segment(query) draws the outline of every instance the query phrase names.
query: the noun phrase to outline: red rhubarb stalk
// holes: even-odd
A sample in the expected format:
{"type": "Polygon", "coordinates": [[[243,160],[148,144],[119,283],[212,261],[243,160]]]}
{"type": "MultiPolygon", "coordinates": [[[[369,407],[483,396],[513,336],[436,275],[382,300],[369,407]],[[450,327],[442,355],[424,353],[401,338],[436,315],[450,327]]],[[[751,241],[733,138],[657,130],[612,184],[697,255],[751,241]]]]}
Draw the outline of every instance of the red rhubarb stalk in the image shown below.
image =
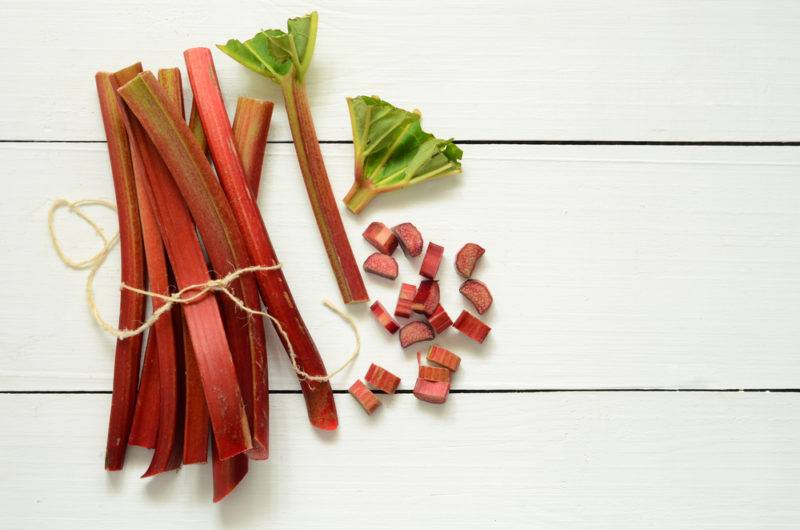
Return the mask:
{"type": "MultiPolygon", "coordinates": [[[[163,317],[157,321],[150,331],[152,337],[157,340],[159,395],[160,399],[159,410],[154,416],[158,421],[158,434],[152,459],[149,468],[142,476],[146,477],[177,468],[180,463],[176,437],[178,426],[178,392],[177,352],[174,321],[170,318],[163,317]]],[[[134,162],[136,177],[137,192],[143,231],[149,290],[164,295],[169,294],[170,286],[167,261],[163,242],[156,217],[146,191],[146,180],[144,164],[137,151],[134,162]]],[[[183,111],[182,87],[180,73],[177,68],[159,70],[159,79],[175,105],[183,111]]],[[[153,310],[158,310],[165,303],[161,300],[152,298],[153,310]]]]}
{"type": "MultiPolygon", "coordinates": [[[[130,286],[143,289],[145,285],[145,271],[144,254],[130,147],[123,120],[124,108],[116,93],[117,83],[112,74],[101,72],[95,77],[112,170],[118,214],[121,255],[121,281],[130,286]]],[[[112,396],[106,452],[105,466],[108,471],[119,470],[123,467],[136,402],[142,335],[137,335],[123,340],[118,340],[116,345],[112,396]]],[[[120,312],[118,324],[119,329],[132,329],[138,326],[144,318],[146,298],[127,290],[122,290],[120,294],[120,312]]],[[[137,63],[125,70],[132,76],[141,71],[141,65],[137,63]]]]}
{"type": "Polygon", "coordinates": [[[313,54],[317,28],[317,13],[288,20],[288,33],[278,30],[262,31],[245,44],[232,39],[220,49],[245,66],[278,83],[281,87],[298,160],[312,208],[335,276],[345,303],[368,302],[368,294],[344,228],[325,167],[306,92],[305,77],[313,54]]]}
{"type": "Polygon", "coordinates": [[[258,196],[259,186],[273,108],[273,102],[243,97],[238,98],[233,124],[233,133],[235,146],[242,163],[248,185],[254,197],[258,196]]]}
{"type": "Polygon", "coordinates": [[[135,411],[128,443],[130,445],[153,449],[156,444],[159,422],[159,373],[156,335],[152,330],[147,337],[145,346],[135,411]]]}
{"type": "Polygon", "coordinates": [[[380,406],[381,402],[360,380],[356,380],[351,386],[348,391],[359,403],[366,412],[370,415],[380,406]]]}
{"type": "MultiPolygon", "coordinates": [[[[224,106],[209,49],[196,48],[184,52],[187,68],[203,126],[224,192],[219,210],[226,206],[225,195],[230,204],[225,213],[230,212],[235,219],[233,223],[225,220],[226,227],[232,232],[238,228],[243,236],[252,264],[263,266],[275,266],[279,263],[254,197],[248,187],[242,164],[233,146],[231,127],[224,106]]],[[[321,358],[303,322],[281,269],[256,273],[261,295],[271,315],[276,318],[287,335],[300,370],[314,376],[323,376],[327,373],[321,358]]],[[[336,429],[338,422],[330,383],[302,379],[301,384],[312,424],[321,429],[336,429]]],[[[197,159],[197,151],[188,150],[194,161],[193,167],[201,170],[187,176],[192,180],[207,183],[209,190],[216,181],[209,165],[197,159]]],[[[172,133],[185,136],[189,129],[177,122],[172,133]]],[[[196,187],[190,185],[185,193],[194,194],[196,187]]],[[[169,116],[165,115],[165,123],[169,122],[169,116]]]]}
{"type": "MultiPolygon", "coordinates": [[[[170,173],[178,180],[182,166],[166,164],[162,157],[176,152],[175,142],[156,134],[166,129],[158,123],[158,116],[167,111],[185,127],[190,143],[199,153],[199,148],[174,105],[150,72],[144,72],[118,90],[137,120],[130,120],[134,131],[135,143],[140,149],[148,178],[147,193],[152,205],[180,288],[208,282],[210,278],[203,253],[200,247],[190,213],[170,173]],[[147,95],[154,89],[158,91],[160,98],[157,105],[152,105],[147,95]]],[[[250,431],[237,379],[237,375],[216,300],[213,296],[207,296],[183,307],[215,438],[222,460],[253,448],[250,431]]],[[[204,245],[209,252],[220,244],[219,240],[204,237],[204,245]]]]}
{"type": "Polygon", "coordinates": [[[373,363],[372,362],[365,376],[365,381],[370,385],[388,394],[394,394],[400,382],[400,378],[387,370],[373,363]]]}
{"type": "Polygon", "coordinates": [[[212,440],[212,465],[213,487],[213,502],[219,502],[235,489],[237,485],[241,482],[248,472],[249,465],[248,458],[244,455],[237,455],[226,460],[221,459],[217,449],[216,445],[212,440]]]}
{"type": "Polygon", "coordinates": [[[206,463],[208,458],[209,438],[209,416],[199,372],[194,351],[188,331],[184,328],[184,343],[185,375],[186,379],[185,386],[185,412],[184,433],[183,464],[206,463]]]}

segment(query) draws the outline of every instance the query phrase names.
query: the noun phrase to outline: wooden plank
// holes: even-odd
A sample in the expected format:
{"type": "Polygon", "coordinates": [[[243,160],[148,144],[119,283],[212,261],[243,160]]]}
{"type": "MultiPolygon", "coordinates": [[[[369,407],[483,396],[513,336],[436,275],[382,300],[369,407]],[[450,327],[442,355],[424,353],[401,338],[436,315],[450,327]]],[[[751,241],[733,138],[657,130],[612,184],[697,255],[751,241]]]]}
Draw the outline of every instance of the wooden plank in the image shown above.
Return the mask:
{"type": "MultiPolygon", "coordinates": [[[[783,148],[715,148],[500,146],[466,146],[465,174],[380,198],[359,217],[343,216],[359,261],[373,250],[359,235],[368,222],[378,219],[391,225],[408,220],[416,222],[426,236],[447,248],[441,278],[444,305],[455,317],[466,302],[456,291],[460,282],[451,265],[455,251],[468,239],[481,243],[489,250],[475,274],[492,288],[497,302],[484,317],[495,328],[486,344],[478,347],[451,330],[441,343],[465,357],[455,382],[457,388],[573,388],[644,387],[691,388],[796,387],[800,371],[800,183],[797,177],[800,151],[783,148]]],[[[84,303],[84,274],[65,269],[50,247],[45,224],[47,208],[56,197],[113,197],[104,145],[4,145],[0,147],[3,167],[14,169],[0,198],[0,234],[4,255],[4,302],[0,309],[0,389],[110,389],[113,343],[93,322],[84,303]]],[[[336,287],[322,248],[290,144],[269,147],[260,204],[300,308],[330,368],[346,358],[354,344],[346,325],[319,304],[322,297],[338,300],[336,287]]],[[[404,378],[402,388],[411,388],[415,371],[414,349],[402,354],[396,338],[385,333],[365,307],[348,308],[359,323],[365,349],[354,367],[333,381],[344,390],[375,361],[404,378]]],[[[352,175],[350,145],[328,145],[324,148],[337,197],[344,196],[352,175]]],[[[117,252],[96,283],[101,309],[110,321],[116,321],[117,252]]],[[[64,214],[62,236],[71,251],[85,257],[97,247],[90,233],[64,214]]],[[[272,388],[297,389],[285,357],[270,333],[272,388]]],[[[393,308],[399,283],[367,278],[371,295],[393,308]]],[[[402,280],[417,281],[418,258],[411,263],[398,251],[402,280]]],[[[111,214],[103,218],[110,231],[116,226],[111,214]]]]}
{"type": "Polygon", "coordinates": [[[440,407],[419,402],[410,395],[391,396],[377,414],[369,418],[349,395],[336,396],[342,419],[341,431],[326,437],[308,427],[301,395],[272,396],[271,461],[253,464],[244,484],[220,505],[212,505],[208,466],[190,466],[177,473],[145,481],[138,478],[148,463],[149,451],[132,449],[125,471],[110,476],[102,468],[108,395],[0,395],[0,483],[3,487],[3,522],[8,528],[34,528],[47,523],[82,528],[141,527],[244,528],[523,528],[796,528],[800,523],[798,474],[800,470],[800,417],[797,394],[643,393],[561,393],[553,394],[458,394],[440,407]]]}
{"type": "MultiPolygon", "coordinates": [[[[319,1],[312,5],[321,12],[318,50],[310,75],[310,94],[321,139],[348,140],[351,133],[343,97],[375,93],[401,106],[423,110],[427,126],[440,135],[469,139],[711,140],[800,140],[800,102],[798,98],[800,51],[800,8],[795,1],[736,0],[722,3],[691,0],[617,1],[504,0],[490,3],[474,0],[435,2],[416,0],[388,3],[377,10],[369,0],[319,1]]],[[[149,68],[182,65],[182,50],[195,46],[212,46],[231,37],[246,38],[262,27],[280,27],[288,17],[301,14],[312,6],[281,0],[265,4],[256,0],[238,1],[236,9],[224,4],[175,0],[168,2],[77,0],[2,0],[0,31],[6,38],[0,56],[6,74],[0,78],[0,139],[98,140],[103,138],[92,77],[96,70],[114,69],[141,59],[149,68]]],[[[218,70],[228,103],[232,105],[238,95],[279,98],[277,89],[216,52],[218,70]]],[[[277,108],[272,139],[290,137],[281,110],[277,108]]]]}

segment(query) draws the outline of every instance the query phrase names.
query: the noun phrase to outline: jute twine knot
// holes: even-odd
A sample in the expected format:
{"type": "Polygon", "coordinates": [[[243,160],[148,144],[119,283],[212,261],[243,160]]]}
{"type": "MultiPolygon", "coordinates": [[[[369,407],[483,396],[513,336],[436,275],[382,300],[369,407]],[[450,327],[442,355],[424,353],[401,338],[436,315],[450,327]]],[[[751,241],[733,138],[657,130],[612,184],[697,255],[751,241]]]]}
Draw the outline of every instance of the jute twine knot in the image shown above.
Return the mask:
{"type": "Polygon", "coordinates": [[[87,303],[94,319],[103,330],[120,340],[139,335],[149,328],[176,304],[190,304],[214,292],[222,293],[230,299],[242,310],[249,314],[265,317],[271,320],[282,337],[295,372],[302,378],[310,381],[323,382],[327,381],[350,365],[359,354],[361,345],[360,336],[354,320],[328,300],[323,300],[323,304],[347,323],[351,328],[355,337],[355,348],[349,357],[340,367],[324,375],[311,375],[301,369],[297,363],[296,354],[287,334],[279,321],[267,312],[250,308],[230,290],[229,285],[245,274],[281,269],[281,263],[271,266],[252,266],[236,269],[223,277],[203,283],[186,286],[178,291],[167,295],[138,288],[121,283],[120,288],[145,296],[158,299],[164,302],[147,320],[135,329],[121,329],[106,321],[101,315],[96,303],[94,293],[94,279],[110,253],[119,241],[119,232],[109,238],[103,229],[81,208],[85,206],[101,206],[117,212],[116,204],[100,199],[90,199],[71,201],[62,198],[56,200],[51,206],[48,213],[48,227],[53,246],[58,256],[65,265],[76,270],[89,270],[86,286],[87,303]],[[94,255],[83,260],[74,260],[66,254],[57,236],[55,228],[55,213],[62,208],[67,208],[90,226],[102,241],[102,248],[94,255]]]}

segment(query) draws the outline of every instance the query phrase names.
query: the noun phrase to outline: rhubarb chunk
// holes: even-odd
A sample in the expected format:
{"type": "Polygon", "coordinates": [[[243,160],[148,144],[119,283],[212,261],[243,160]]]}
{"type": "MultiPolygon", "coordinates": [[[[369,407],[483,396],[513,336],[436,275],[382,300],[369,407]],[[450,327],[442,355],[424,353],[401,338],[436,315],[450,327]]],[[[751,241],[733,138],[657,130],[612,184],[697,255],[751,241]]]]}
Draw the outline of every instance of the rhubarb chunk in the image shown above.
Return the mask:
{"type": "Polygon", "coordinates": [[[403,283],[401,287],[398,300],[394,314],[397,316],[407,318],[411,315],[413,301],[416,295],[417,289],[415,285],[403,283]]]}
{"type": "Polygon", "coordinates": [[[363,237],[379,251],[383,254],[392,255],[398,244],[397,236],[384,224],[380,222],[372,222],[363,233],[363,237]]]}
{"type": "Polygon", "coordinates": [[[381,403],[378,399],[360,380],[356,380],[351,386],[348,391],[360,404],[369,415],[370,415],[379,407],[381,403]]]}
{"type": "Polygon", "coordinates": [[[400,328],[399,337],[400,342],[402,349],[418,342],[429,341],[435,337],[434,331],[429,323],[420,321],[412,321],[400,328]]]}
{"type": "Polygon", "coordinates": [[[369,256],[364,262],[363,267],[366,272],[388,279],[393,280],[397,278],[398,272],[398,265],[396,261],[392,256],[376,252],[369,256]]]}
{"type": "Polygon", "coordinates": [[[429,381],[450,382],[451,376],[451,371],[444,367],[436,366],[422,365],[421,358],[421,353],[417,351],[418,369],[418,378],[429,381]]]}
{"type": "Polygon", "coordinates": [[[371,311],[380,324],[391,334],[396,333],[400,327],[398,323],[392,318],[381,303],[376,300],[370,307],[371,311]]]}
{"type": "Polygon", "coordinates": [[[405,222],[407,223],[402,223],[392,228],[393,233],[395,234],[404,253],[409,257],[415,257],[421,254],[423,246],[423,239],[421,234],[417,228],[411,223],[405,222]]]}
{"type": "Polygon", "coordinates": [[[477,280],[469,279],[463,283],[459,290],[460,293],[471,302],[479,314],[483,314],[489,309],[492,304],[493,300],[492,296],[487,286],[483,283],[477,280]]]}
{"type": "Polygon", "coordinates": [[[482,344],[491,330],[491,328],[476,317],[464,309],[453,325],[457,329],[463,334],[475,341],[482,344]]]}
{"type": "Polygon", "coordinates": [[[428,321],[434,329],[437,334],[440,334],[452,325],[452,321],[440,303],[428,318],[428,321]]]}
{"type": "Polygon", "coordinates": [[[429,243],[419,271],[420,275],[430,279],[435,279],[437,273],[443,256],[444,248],[441,246],[431,242],[429,243]]]}
{"type": "Polygon", "coordinates": [[[466,243],[459,251],[456,256],[455,265],[457,271],[463,278],[470,278],[473,272],[477,262],[485,252],[484,248],[474,243],[466,243]]]}
{"type": "Polygon", "coordinates": [[[438,282],[429,280],[421,281],[411,306],[412,310],[418,313],[422,313],[428,316],[432,315],[439,305],[440,293],[438,282]]]}
{"type": "Polygon", "coordinates": [[[449,393],[450,385],[448,382],[436,381],[429,381],[418,377],[413,392],[414,396],[423,401],[436,404],[440,404],[445,402],[449,393]]]}
{"type": "Polygon", "coordinates": [[[400,378],[374,363],[370,365],[365,377],[366,382],[372,386],[388,394],[394,394],[400,382],[400,378]]]}
{"type": "Polygon", "coordinates": [[[453,372],[457,371],[461,361],[461,357],[446,349],[436,345],[432,345],[429,350],[427,355],[427,359],[429,362],[433,362],[444,367],[453,372]]]}

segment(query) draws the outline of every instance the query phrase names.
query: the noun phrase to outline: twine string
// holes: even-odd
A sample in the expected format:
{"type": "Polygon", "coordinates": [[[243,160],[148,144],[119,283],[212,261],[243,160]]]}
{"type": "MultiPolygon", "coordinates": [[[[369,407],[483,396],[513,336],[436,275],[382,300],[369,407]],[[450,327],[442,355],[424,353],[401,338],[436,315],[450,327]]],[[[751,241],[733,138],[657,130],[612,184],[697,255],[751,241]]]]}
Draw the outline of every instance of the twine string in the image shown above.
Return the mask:
{"type": "Polygon", "coordinates": [[[214,292],[220,292],[229,298],[242,310],[249,314],[265,317],[272,321],[277,331],[282,337],[295,372],[302,378],[309,381],[326,382],[342,371],[354,361],[360,352],[361,342],[360,335],[354,320],[328,300],[323,300],[323,304],[347,323],[352,330],[355,338],[355,348],[340,367],[324,375],[313,375],[306,372],[299,367],[296,354],[287,333],[279,321],[267,312],[248,307],[244,302],[231,291],[230,284],[246,274],[276,270],[282,268],[280,263],[270,266],[252,266],[236,269],[223,277],[206,282],[187,286],[173,293],[167,295],[138,288],[121,283],[121,289],[164,301],[163,305],[155,310],[146,321],[134,329],[120,329],[103,318],[96,303],[94,292],[94,279],[110,253],[119,241],[119,232],[109,238],[96,221],[81,208],[85,206],[100,206],[116,211],[116,205],[112,202],[100,199],[90,199],[71,201],[61,198],[52,204],[48,213],[48,226],[52,244],[58,256],[65,265],[76,270],[89,269],[86,286],[87,303],[91,313],[98,325],[105,331],[116,338],[122,340],[141,334],[152,326],[176,304],[191,304],[214,292]],[[90,226],[102,241],[102,248],[94,255],[82,260],[73,260],[64,250],[56,233],[55,215],[61,208],[66,208],[90,226]]]}

